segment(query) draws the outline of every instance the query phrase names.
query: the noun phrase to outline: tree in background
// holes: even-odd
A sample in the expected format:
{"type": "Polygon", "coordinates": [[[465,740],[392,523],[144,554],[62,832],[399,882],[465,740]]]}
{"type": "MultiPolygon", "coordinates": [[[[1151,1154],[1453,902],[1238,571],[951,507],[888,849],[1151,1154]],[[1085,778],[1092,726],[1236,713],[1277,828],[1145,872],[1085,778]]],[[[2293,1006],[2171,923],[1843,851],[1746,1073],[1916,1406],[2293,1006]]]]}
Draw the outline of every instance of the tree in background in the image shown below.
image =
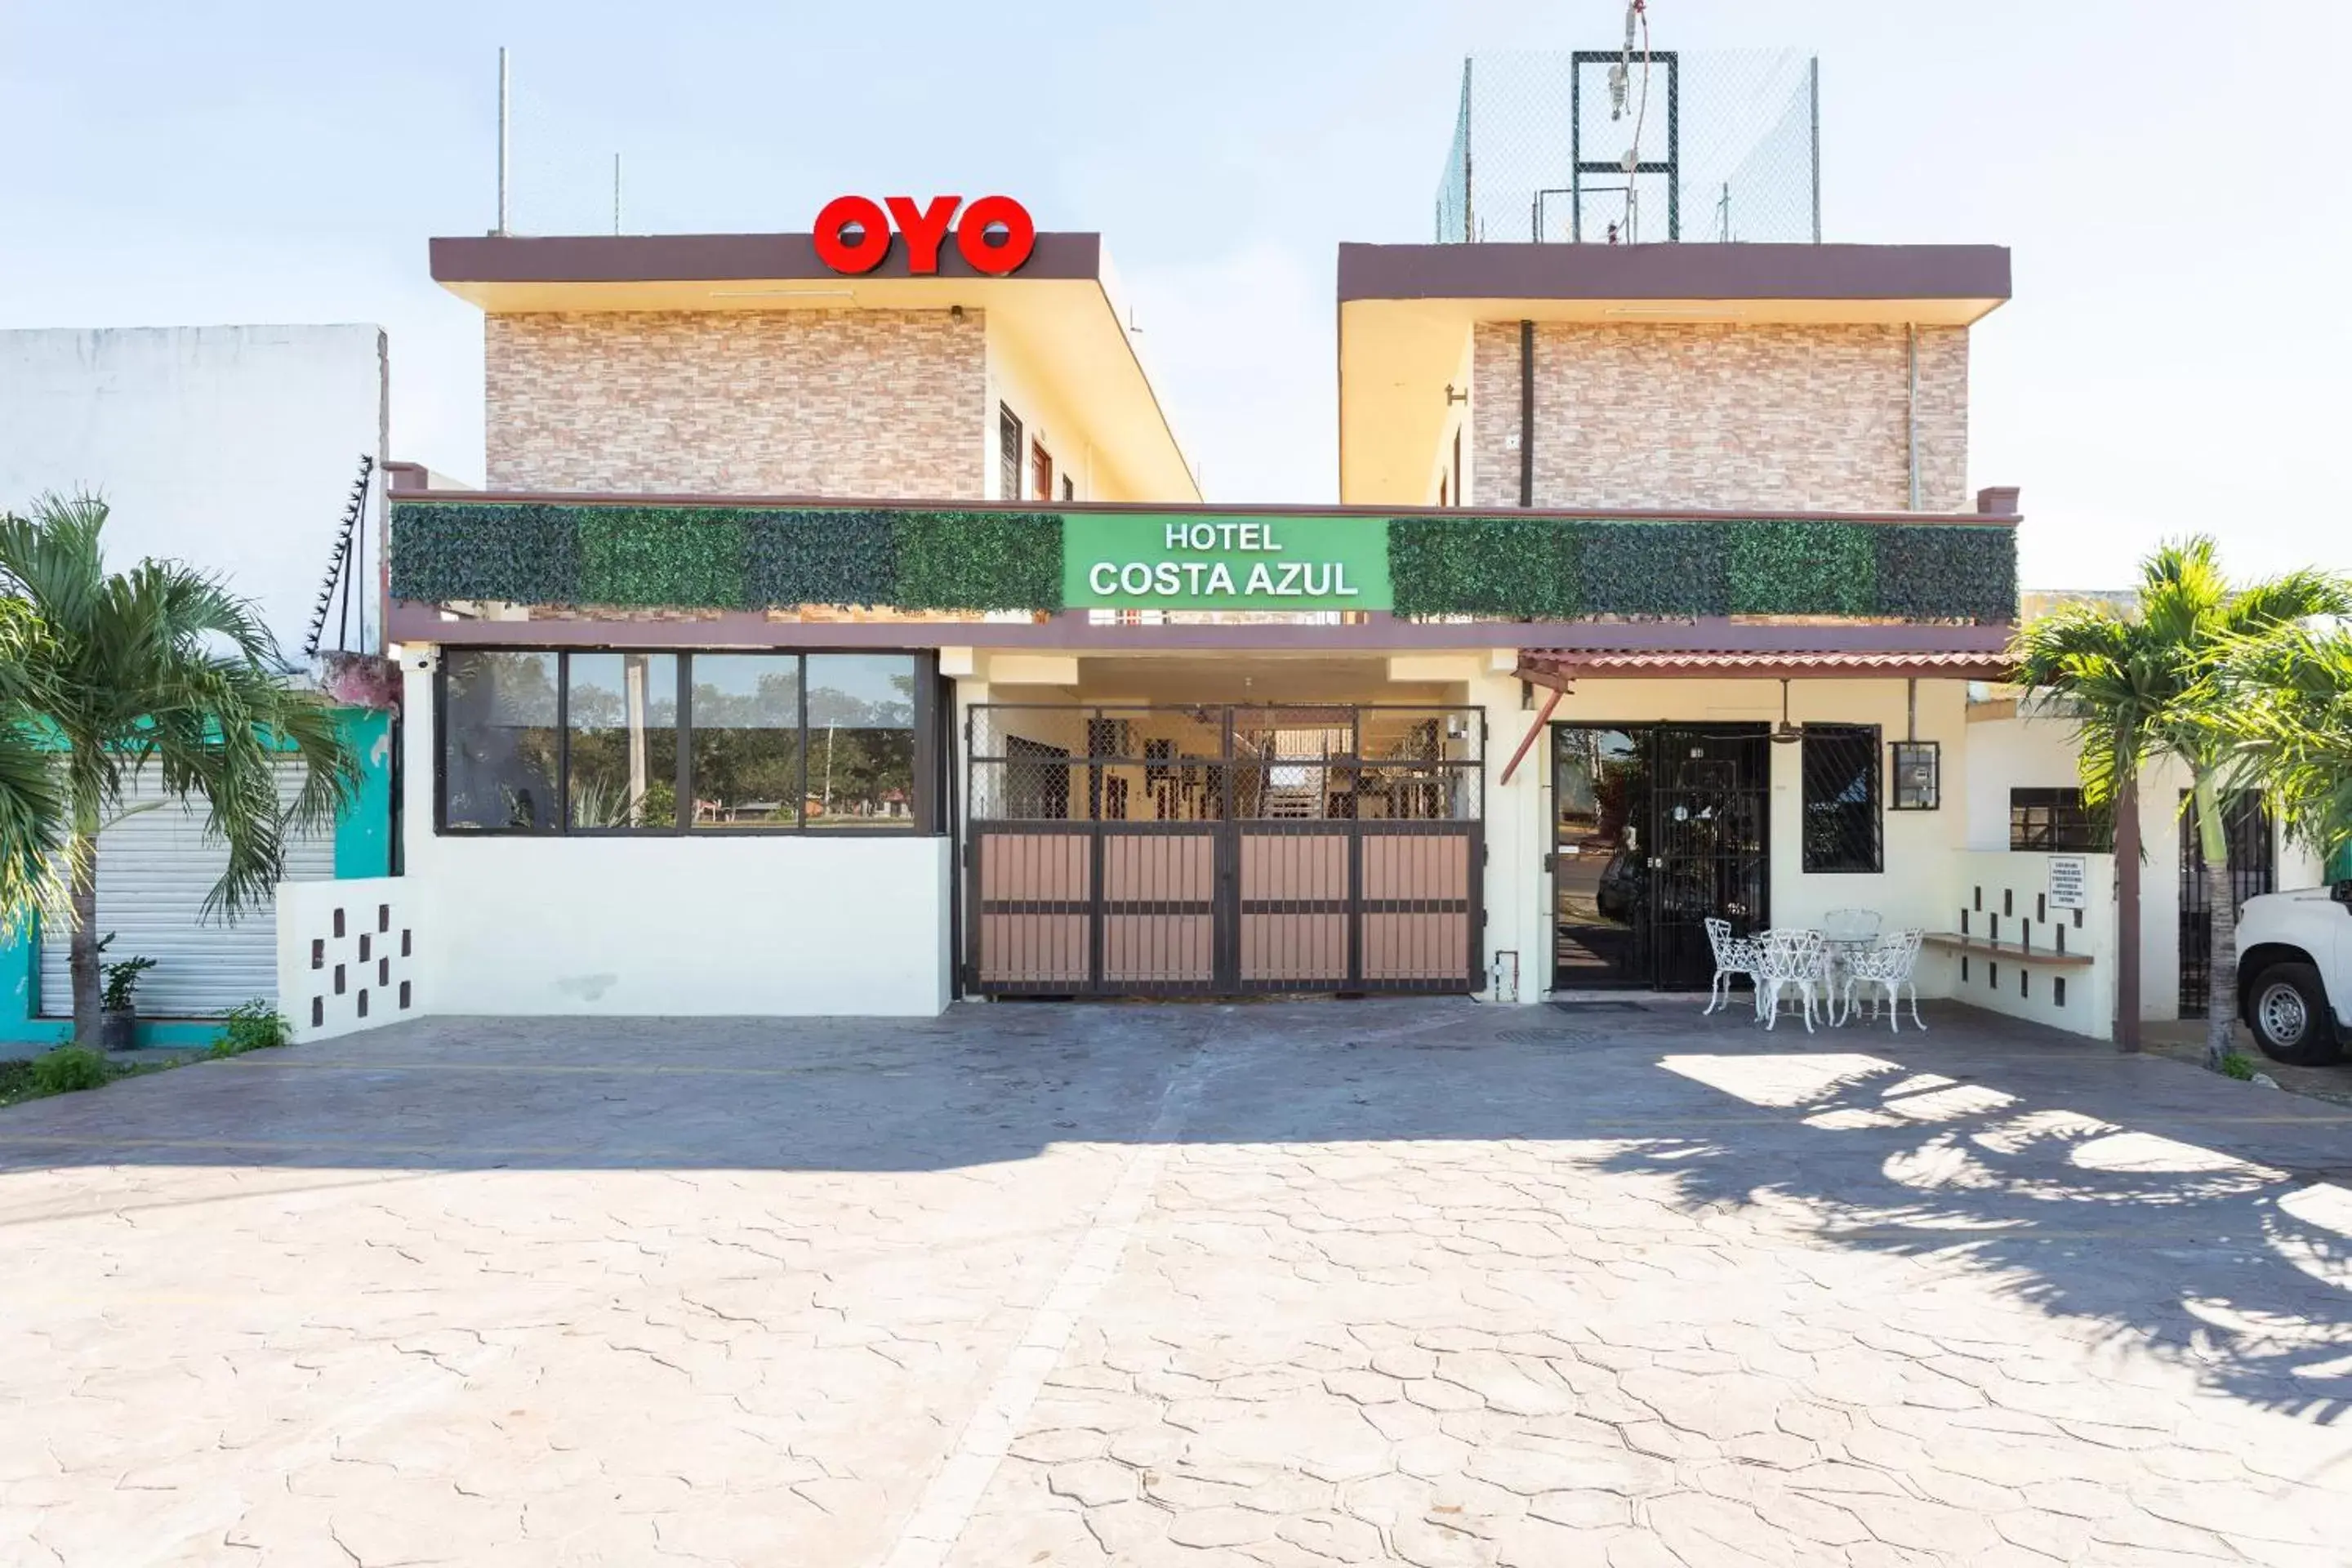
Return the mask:
{"type": "Polygon", "coordinates": [[[2352,876],[2352,630],[2337,627],[2321,633],[2300,627],[2249,639],[2231,649],[2218,668],[2207,705],[2210,727],[2231,743],[2242,772],[2234,782],[2263,790],[2278,803],[2286,829],[2340,875],[2352,876]]]}
{"type": "MultiPolygon", "coordinates": [[[[2213,721],[2229,697],[2214,674],[2230,658],[2242,661],[2310,616],[2352,613],[2352,587],[2325,573],[2305,569],[2233,590],[2219,567],[2214,542],[2202,536],[2162,546],[2142,563],[2137,605],[2126,613],[2106,604],[2070,603],[2021,627],[2011,649],[2018,683],[2055,699],[2076,722],[2085,804],[2112,806],[2119,826],[2137,823],[2138,773],[2153,760],[2177,757],[2192,774],[2190,809],[2202,849],[2212,923],[2206,1065],[2218,1070],[2232,1046],[2237,1003],[2235,923],[2221,792],[2233,766],[2235,745],[2213,721]]],[[[2118,900],[2135,912],[2138,909],[2140,868],[2134,833],[2118,845],[2118,900]]],[[[2119,996],[2124,1041],[2136,1040],[2138,996],[2119,996]]]]}
{"type": "Polygon", "coordinates": [[[12,935],[26,919],[42,911],[62,911],[67,878],[61,876],[68,813],[63,777],[54,747],[45,743],[37,713],[44,655],[42,629],[26,604],[0,598],[0,937],[12,935]]]}
{"type": "Polygon", "coordinates": [[[17,742],[49,752],[27,773],[18,753],[15,787],[49,837],[16,838],[16,809],[4,801],[12,909],[23,892],[21,853],[39,849],[47,876],[63,876],[73,930],[70,947],[76,1040],[97,1043],[100,996],[96,889],[101,829],[124,813],[127,790],[152,766],[166,795],[206,809],[205,832],[226,845],[228,864],[205,908],[233,919],[272,896],[289,833],[331,823],[357,789],[358,763],[319,694],[289,688],[283,658],[255,608],[215,577],[178,563],[147,560],[121,573],[108,573],[100,551],[107,505],[94,496],[42,496],[28,517],[0,516],[0,597],[17,602],[11,629],[17,742]],[[301,768],[303,784],[290,808],[279,800],[277,764],[289,758],[301,768]]]}

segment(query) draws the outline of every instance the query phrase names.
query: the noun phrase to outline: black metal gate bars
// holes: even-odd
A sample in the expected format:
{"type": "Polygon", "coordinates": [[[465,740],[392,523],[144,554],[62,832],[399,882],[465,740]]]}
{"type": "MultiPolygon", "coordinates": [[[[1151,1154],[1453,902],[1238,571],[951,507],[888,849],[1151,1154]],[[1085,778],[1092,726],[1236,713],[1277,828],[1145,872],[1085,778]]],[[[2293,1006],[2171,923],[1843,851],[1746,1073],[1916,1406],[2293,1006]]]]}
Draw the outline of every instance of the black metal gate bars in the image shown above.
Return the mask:
{"type": "Polygon", "coordinates": [[[1313,992],[1459,992],[1480,984],[1483,723],[1476,710],[1373,706],[1130,708],[977,705],[967,724],[966,988],[978,994],[1177,996],[1313,992]]]}
{"type": "MultiPolygon", "coordinates": [[[[2203,844],[2188,791],[2180,791],[2179,878],[2179,1007],[2181,1017],[2203,1016],[2210,994],[2211,955],[2211,920],[2203,844]]],[[[2273,829],[2266,805],[2255,792],[2239,791],[2222,795],[2222,816],[2233,900],[2241,907],[2247,899],[2274,890],[2273,829]]]]}

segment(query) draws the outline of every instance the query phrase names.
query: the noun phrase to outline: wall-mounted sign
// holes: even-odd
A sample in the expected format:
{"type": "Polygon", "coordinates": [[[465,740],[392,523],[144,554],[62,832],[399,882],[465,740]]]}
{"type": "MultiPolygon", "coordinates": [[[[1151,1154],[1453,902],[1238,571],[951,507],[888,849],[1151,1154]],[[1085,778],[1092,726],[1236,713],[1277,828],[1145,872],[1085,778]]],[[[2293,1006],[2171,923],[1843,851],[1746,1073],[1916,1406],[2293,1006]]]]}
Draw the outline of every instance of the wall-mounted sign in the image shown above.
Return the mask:
{"type": "Polygon", "coordinates": [[[884,261],[891,248],[893,227],[907,246],[908,271],[919,276],[938,273],[940,248],[952,230],[957,249],[974,270],[992,275],[1011,274],[1026,263],[1034,247],[1037,231],[1023,204],[1006,195],[985,195],[964,206],[958,195],[936,195],[919,209],[909,196],[889,196],[880,205],[864,196],[845,195],[828,202],[816,217],[813,239],[819,258],[830,269],[851,276],[871,272],[884,261]]]}
{"type": "Polygon", "coordinates": [[[1074,513],[1064,516],[1064,602],[1073,607],[1282,610],[1391,609],[1386,520],[1353,517],[1258,515],[1246,521],[1202,514],[1074,513]]]}
{"type": "Polygon", "coordinates": [[[2054,909],[2076,910],[2087,908],[2087,858],[2078,856],[2051,856],[2048,861],[2048,904],[2054,909]]]}

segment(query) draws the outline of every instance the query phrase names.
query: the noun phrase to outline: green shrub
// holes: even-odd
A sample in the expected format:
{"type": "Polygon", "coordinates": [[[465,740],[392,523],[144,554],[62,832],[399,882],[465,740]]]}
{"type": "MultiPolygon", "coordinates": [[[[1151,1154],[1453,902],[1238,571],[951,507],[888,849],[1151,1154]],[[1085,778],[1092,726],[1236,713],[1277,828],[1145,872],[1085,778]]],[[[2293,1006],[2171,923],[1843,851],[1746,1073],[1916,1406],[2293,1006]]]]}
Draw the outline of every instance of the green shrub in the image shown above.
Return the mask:
{"type": "Polygon", "coordinates": [[[1969,618],[1981,623],[2013,620],[2018,604],[2015,531],[2007,526],[1875,525],[1878,614],[1917,619],[1969,618]]]}
{"type": "Polygon", "coordinates": [[[2244,1054],[2233,1050],[2225,1055],[2221,1061],[2220,1070],[2223,1076],[2242,1081],[2251,1080],[2255,1075],[2257,1070],[2256,1064],[2244,1054]]]}
{"type": "Polygon", "coordinates": [[[1867,616],[1876,611],[1877,558],[1868,526],[1822,520],[1791,520],[1735,523],[1730,528],[1727,573],[1731,613],[1750,615],[1867,616]]]}
{"type": "Polygon", "coordinates": [[[94,1051],[76,1046],[66,1046],[35,1058],[30,1065],[34,1086],[41,1092],[54,1094],[92,1089],[105,1085],[110,1075],[105,1059],[94,1051]]]}
{"type": "Polygon", "coordinates": [[[893,603],[900,608],[976,612],[1059,609],[1062,603],[1062,527],[1058,513],[908,512],[897,518],[896,539],[898,581],[893,603]]]}
{"type": "Polygon", "coordinates": [[[441,604],[455,599],[489,599],[537,605],[571,605],[582,603],[578,521],[583,509],[554,504],[395,503],[391,508],[390,592],[397,598],[441,604]]]}
{"type": "Polygon", "coordinates": [[[290,1022],[266,999],[256,999],[236,1007],[225,1017],[223,1030],[210,1047],[209,1055],[219,1058],[255,1050],[279,1047],[290,1042],[290,1022]]]}
{"type": "Polygon", "coordinates": [[[789,607],[805,605],[890,605],[899,579],[896,514],[887,512],[770,511],[747,513],[746,596],[752,607],[789,607]]]}

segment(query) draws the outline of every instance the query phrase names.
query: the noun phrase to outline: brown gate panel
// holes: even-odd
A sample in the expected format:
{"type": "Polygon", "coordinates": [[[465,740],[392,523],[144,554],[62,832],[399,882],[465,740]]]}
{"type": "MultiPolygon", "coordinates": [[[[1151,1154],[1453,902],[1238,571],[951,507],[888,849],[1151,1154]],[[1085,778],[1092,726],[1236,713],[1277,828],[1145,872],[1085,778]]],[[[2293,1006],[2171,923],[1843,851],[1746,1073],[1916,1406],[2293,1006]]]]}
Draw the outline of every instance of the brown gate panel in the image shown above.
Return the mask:
{"type": "Polygon", "coordinates": [[[1214,897],[1217,879],[1217,837],[1213,827],[1155,833],[1105,825],[1100,836],[1103,872],[1101,984],[1121,991],[1208,991],[1216,981],[1214,897]]]}
{"type": "Polygon", "coordinates": [[[1363,841],[1362,977],[1370,987],[1455,979],[1478,964],[1472,944],[1474,839],[1470,833],[1422,831],[1367,833],[1363,841]]]}
{"type": "Polygon", "coordinates": [[[977,979],[982,986],[1052,988],[1086,984],[1089,978],[1089,911],[1094,904],[1088,837],[1070,833],[1012,832],[987,835],[972,868],[979,909],[973,925],[977,952],[977,979]]]}
{"type": "Polygon", "coordinates": [[[1239,829],[1239,977],[1245,985],[1310,989],[1345,989],[1349,978],[1349,941],[1351,904],[1349,824],[1276,826],[1243,825],[1239,829]]]}

